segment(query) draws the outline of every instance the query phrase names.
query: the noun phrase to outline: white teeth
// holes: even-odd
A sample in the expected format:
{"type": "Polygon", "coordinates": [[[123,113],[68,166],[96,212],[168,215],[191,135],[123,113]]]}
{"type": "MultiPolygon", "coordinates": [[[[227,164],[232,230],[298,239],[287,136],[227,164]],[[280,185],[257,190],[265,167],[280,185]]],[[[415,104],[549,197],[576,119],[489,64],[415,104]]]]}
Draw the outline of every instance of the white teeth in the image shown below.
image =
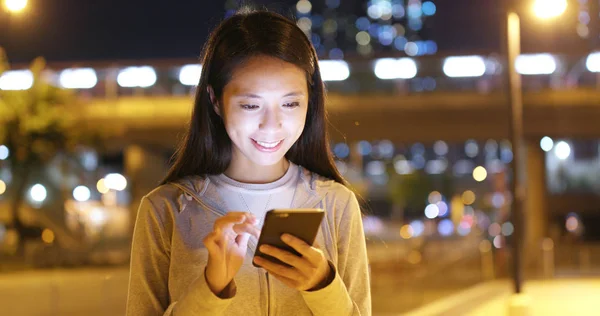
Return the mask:
{"type": "Polygon", "coordinates": [[[266,148],[273,148],[277,146],[282,141],[274,142],[276,143],[271,143],[256,141],[258,144],[266,148]]]}

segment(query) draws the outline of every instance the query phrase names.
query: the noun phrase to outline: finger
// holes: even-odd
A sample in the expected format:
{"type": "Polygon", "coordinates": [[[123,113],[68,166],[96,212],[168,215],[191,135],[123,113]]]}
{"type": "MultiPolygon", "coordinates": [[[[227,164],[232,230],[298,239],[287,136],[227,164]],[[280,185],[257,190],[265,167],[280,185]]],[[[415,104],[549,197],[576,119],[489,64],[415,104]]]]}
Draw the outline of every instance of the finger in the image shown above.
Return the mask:
{"type": "Polygon", "coordinates": [[[214,232],[215,230],[218,234],[219,233],[224,230],[231,228],[233,225],[238,224],[244,222],[244,221],[248,215],[246,214],[248,213],[236,212],[231,212],[217,219],[214,223],[214,232]]]}
{"type": "Polygon", "coordinates": [[[269,255],[278,259],[285,263],[290,265],[295,268],[301,271],[303,275],[307,276],[311,276],[312,273],[314,273],[314,269],[311,264],[308,260],[302,257],[296,255],[284,250],[272,246],[266,245],[260,246],[260,251],[265,254],[269,255]]]}
{"type": "Polygon", "coordinates": [[[244,233],[239,235],[238,235],[235,240],[238,246],[242,248],[246,248],[249,240],[250,234],[246,233],[244,233]]]}
{"type": "Polygon", "coordinates": [[[221,248],[221,244],[220,239],[216,233],[215,232],[211,232],[203,239],[203,243],[209,253],[209,254],[214,255],[218,254],[221,248]]]}
{"type": "Polygon", "coordinates": [[[232,227],[234,232],[237,234],[243,234],[245,233],[250,234],[258,238],[260,231],[257,227],[250,223],[246,221],[246,222],[240,224],[236,224],[232,227]]]}
{"type": "Polygon", "coordinates": [[[275,263],[267,259],[263,258],[259,256],[254,257],[254,262],[269,272],[286,277],[287,278],[300,282],[305,278],[297,269],[289,267],[284,266],[280,264],[275,263]]]}
{"type": "Polygon", "coordinates": [[[294,288],[298,288],[299,286],[299,282],[281,275],[279,275],[271,271],[269,273],[274,277],[289,287],[294,288]]]}
{"type": "Polygon", "coordinates": [[[304,257],[308,259],[313,265],[318,265],[321,256],[318,249],[312,247],[308,244],[302,240],[292,235],[288,234],[283,234],[280,239],[285,243],[290,246],[304,257]]]}

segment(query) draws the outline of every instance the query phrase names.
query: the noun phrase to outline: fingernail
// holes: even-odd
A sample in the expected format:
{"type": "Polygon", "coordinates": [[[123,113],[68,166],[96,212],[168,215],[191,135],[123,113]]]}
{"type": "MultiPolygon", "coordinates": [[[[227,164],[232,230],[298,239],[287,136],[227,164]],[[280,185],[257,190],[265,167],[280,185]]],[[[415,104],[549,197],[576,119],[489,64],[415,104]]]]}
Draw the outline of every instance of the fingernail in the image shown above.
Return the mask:
{"type": "Polygon", "coordinates": [[[283,234],[281,237],[282,240],[287,242],[290,241],[291,241],[291,237],[287,234],[283,234]]]}

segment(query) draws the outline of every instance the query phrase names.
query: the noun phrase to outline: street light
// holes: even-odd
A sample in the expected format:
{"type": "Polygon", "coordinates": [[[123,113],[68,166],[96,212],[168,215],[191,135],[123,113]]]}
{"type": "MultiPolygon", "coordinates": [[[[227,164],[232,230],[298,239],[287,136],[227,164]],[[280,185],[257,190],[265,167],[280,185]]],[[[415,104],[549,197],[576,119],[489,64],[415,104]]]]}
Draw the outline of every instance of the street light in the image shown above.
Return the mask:
{"type": "Polygon", "coordinates": [[[8,12],[13,13],[19,13],[23,11],[27,6],[28,2],[28,0],[4,0],[4,6],[8,12]]]}
{"type": "MultiPolygon", "coordinates": [[[[508,8],[506,18],[506,49],[508,64],[508,78],[510,98],[510,105],[509,109],[510,121],[509,120],[513,152],[511,189],[513,197],[511,206],[514,226],[515,230],[514,235],[515,247],[513,257],[513,278],[516,295],[522,293],[522,267],[523,229],[522,210],[524,203],[525,193],[525,160],[522,154],[523,138],[523,110],[522,97],[521,76],[517,71],[515,65],[517,58],[520,54],[520,19],[518,14],[512,8],[508,8]]],[[[535,0],[533,7],[533,13],[540,18],[547,19],[559,16],[566,10],[567,4],[567,0],[535,0]]]]}

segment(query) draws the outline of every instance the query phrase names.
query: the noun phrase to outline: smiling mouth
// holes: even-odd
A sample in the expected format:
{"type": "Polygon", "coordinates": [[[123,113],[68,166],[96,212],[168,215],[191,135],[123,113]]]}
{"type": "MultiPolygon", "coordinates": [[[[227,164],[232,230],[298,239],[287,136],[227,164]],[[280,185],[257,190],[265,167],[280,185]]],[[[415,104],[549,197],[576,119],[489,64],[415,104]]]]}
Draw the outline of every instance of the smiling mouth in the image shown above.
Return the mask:
{"type": "Polygon", "coordinates": [[[281,140],[274,142],[264,142],[253,139],[252,139],[253,141],[262,147],[269,149],[271,149],[277,147],[279,144],[283,142],[283,140],[281,140]]]}

